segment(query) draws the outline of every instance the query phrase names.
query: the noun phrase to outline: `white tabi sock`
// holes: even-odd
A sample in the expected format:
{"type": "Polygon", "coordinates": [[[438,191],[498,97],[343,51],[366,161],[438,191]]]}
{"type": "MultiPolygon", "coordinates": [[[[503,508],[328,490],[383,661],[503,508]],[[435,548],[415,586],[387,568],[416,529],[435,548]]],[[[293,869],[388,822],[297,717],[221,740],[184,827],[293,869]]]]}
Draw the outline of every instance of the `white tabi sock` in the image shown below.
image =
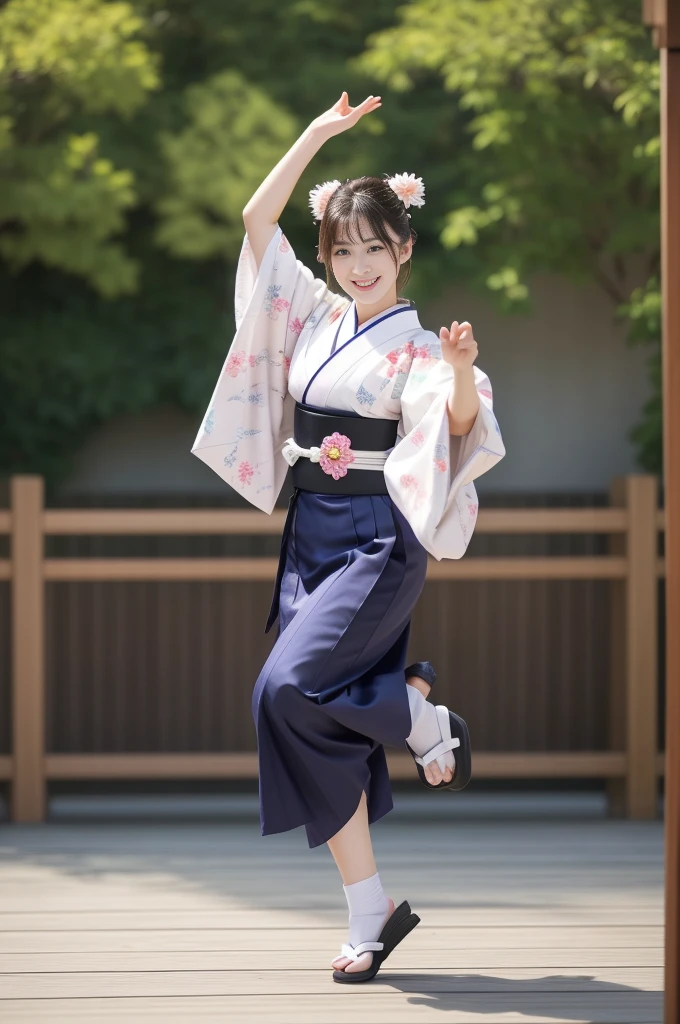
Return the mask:
{"type": "Polygon", "coordinates": [[[349,909],[349,944],[354,947],[365,941],[377,941],[389,914],[390,906],[382,886],[379,873],[377,872],[370,877],[355,883],[343,886],[349,909]]]}
{"type": "MultiPolygon", "coordinates": [[[[426,700],[422,693],[412,685],[405,683],[411,712],[412,730],[407,739],[408,744],[420,758],[442,741],[442,737],[435,706],[426,700]]],[[[435,759],[442,772],[447,768],[455,769],[455,758],[452,751],[448,751],[435,759]]]]}

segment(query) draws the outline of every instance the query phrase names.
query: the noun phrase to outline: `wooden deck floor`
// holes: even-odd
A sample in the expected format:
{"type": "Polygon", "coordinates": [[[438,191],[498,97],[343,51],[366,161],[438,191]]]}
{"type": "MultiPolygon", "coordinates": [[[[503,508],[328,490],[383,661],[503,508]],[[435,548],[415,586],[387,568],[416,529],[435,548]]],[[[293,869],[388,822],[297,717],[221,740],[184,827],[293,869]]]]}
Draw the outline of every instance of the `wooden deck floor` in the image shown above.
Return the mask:
{"type": "Polygon", "coordinates": [[[406,814],[397,810],[374,827],[375,848],[386,891],[398,902],[407,897],[423,922],[392,955],[374,983],[353,987],[333,984],[327,964],[345,939],[346,910],[340,882],[326,847],[309,852],[302,830],[263,839],[253,818],[224,821],[64,823],[36,826],[3,826],[0,832],[0,1020],[4,1022],[219,1021],[223,1024],[478,1024],[561,1024],[660,1024],[662,1017],[662,824],[588,820],[490,820],[406,814]]]}

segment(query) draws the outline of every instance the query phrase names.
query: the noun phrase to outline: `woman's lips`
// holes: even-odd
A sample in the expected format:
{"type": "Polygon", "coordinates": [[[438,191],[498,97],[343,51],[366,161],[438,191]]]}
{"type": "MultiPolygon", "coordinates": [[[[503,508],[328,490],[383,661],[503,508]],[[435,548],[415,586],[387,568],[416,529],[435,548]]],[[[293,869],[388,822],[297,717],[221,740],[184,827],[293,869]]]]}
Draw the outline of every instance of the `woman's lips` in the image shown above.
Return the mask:
{"type": "Polygon", "coordinates": [[[372,283],[368,285],[356,280],[351,282],[358,288],[363,291],[367,291],[372,289],[377,283],[380,279],[379,276],[373,279],[369,279],[372,283]]]}

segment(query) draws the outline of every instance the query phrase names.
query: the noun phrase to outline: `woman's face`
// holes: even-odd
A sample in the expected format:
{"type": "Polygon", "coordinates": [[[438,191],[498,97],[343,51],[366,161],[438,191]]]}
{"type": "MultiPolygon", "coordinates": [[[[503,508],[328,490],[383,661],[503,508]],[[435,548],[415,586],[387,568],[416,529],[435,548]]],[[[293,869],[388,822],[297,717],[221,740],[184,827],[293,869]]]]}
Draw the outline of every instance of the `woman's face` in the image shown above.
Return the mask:
{"type": "Polygon", "coordinates": [[[400,247],[397,238],[388,226],[388,232],[394,243],[394,253],[399,253],[396,266],[393,254],[380,239],[374,237],[367,222],[361,218],[359,225],[360,234],[365,240],[342,238],[337,239],[331,250],[331,263],[334,276],[342,289],[360,306],[387,308],[397,302],[396,283],[400,266],[410,258],[412,246],[411,240],[400,247]]]}

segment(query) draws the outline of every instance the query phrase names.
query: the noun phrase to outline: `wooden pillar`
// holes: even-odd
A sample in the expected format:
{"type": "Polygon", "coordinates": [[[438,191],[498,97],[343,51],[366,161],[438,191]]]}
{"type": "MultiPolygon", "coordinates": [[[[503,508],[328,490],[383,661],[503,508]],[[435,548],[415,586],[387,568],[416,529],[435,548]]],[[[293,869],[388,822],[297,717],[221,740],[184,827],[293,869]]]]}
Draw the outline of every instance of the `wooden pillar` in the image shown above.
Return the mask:
{"type": "Polygon", "coordinates": [[[666,892],[665,1024],[677,1024],[680,1019],[680,286],[680,87],[680,2],[676,0],[643,0],[643,20],[654,29],[654,41],[661,51],[661,231],[663,307],[662,360],[664,421],[664,481],[666,524],[665,544],[666,560],[666,761],[665,784],[666,892]]]}
{"type": "Polygon", "coordinates": [[[662,226],[663,338],[664,470],[666,524],[665,546],[666,558],[666,690],[667,694],[665,807],[666,813],[666,1023],[675,1024],[680,1020],[680,198],[678,184],[680,180],[680,16],[676,5],[674,45],[662,48],[662,226]]]}
{"type": "Polygon", "coordinates": [[[19,476],[11,478],[12,612],[12,662],[13,770],[11,793],[11,818],[17,822],[43,821],[45,814],[44,733],[44,642],[43,549],[43,481],[41,477],[19,476]]]}
{"type": "Polygon", "coordinates": [[[618,478],[611,483],[610,494],[611,505],[626,508],[628,519],[627,535],[614,535],[610,541],[610,553],[626,554],[628,566],[626,582],[612,582],[610,623],[611,633],[611,674],[609,692],[609,749],[626,750],[626,774],[624,779],[610,779],[607,785],[610,815],[641,819],[655,818],[657,808],[657,780],[656,769],[658,708],[657,687],[658,666],[657,645],[658,608],[656,571],[658,535],[656,523],[658,484],[655,476],[638,475],[618,478]]]}

